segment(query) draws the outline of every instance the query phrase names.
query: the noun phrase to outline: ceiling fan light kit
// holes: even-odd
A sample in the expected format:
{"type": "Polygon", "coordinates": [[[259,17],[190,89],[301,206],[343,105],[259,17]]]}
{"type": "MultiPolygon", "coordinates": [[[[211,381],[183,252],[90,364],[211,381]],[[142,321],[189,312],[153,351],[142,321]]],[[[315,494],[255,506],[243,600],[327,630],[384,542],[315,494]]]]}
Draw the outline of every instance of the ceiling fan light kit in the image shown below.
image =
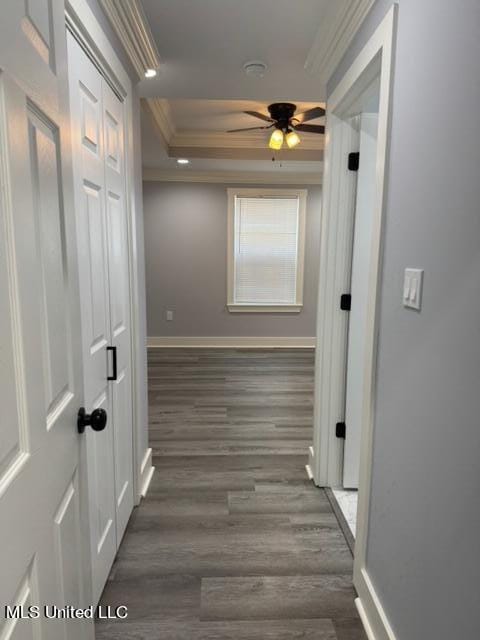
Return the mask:
{"type": "MultiPolygon", "coordinates": [[[[244,111],[244,113],[260,119],[270,124],[262,126],[237,129],[229,131],[229,133],[254,130],[264,130],[274,128],[269,140],[268,146],[274,150],[281,150],[284,140],[290,149],[296,147],[301,141],[297,131],[301,131],[318,134],[324,134],[325,129],[323,125],[303,124],[307,122],[325,116],[325,111],[321,106],[314,107],[302,113],[295,115],[296,109],[296,105],[291,103],[274,103],[268,106],[270,117],[255,111],[244,111]]],[[[246,63],[245,67],[250,63],[246,63]]]]}
{"type": "Polygon", "coordinates": [[[286,143],[289,148],[293,148],[297,146],[301,141],[300,137],[298,135],[294,130],[290,130],[285,137],[286,143]]]}
{"type": "Polygon", "coordinates": [[[269,147],[274,150],[279,150],[282,148],[284,139],[284,135],[282,130],[280,129],[274,129],[274,130],[271,135],[269,142],[269,147]]]}

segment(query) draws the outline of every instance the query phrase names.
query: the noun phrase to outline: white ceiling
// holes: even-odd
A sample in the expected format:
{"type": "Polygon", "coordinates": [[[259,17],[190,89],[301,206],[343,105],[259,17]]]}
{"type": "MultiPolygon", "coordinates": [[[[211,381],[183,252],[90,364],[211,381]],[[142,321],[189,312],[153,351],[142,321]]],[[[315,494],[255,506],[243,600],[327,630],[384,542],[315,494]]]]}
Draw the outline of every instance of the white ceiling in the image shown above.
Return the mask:
{"type": "MultiPolygon", "coordinates": [[[[177,130],[198,131],[225,131],[238,128],[260,126],[269,124],[242,112],[249,110],[262,113],[268,116],[268,101],[236,100],[186,100],[176,99],[169,101],[172,119],[177,130]]],[[[318,105],[318,102],[296,102],[289,100],[297,105],[296,113],[300,113],[318,105]]],[[[324,124],[324,119],[310,121],[314,124],[324,124]]],[[[305,138],[312,138],[316,134],[305,134],[305,138]]]]}
{"type": "Polygon", "coordinates": [[[140,82],[140,94],[146,97],[265,100],[271,102],[290,99],[316,101],[325,99],[324,86],[318,77],[307,72],[304,67],[318,30],[329,23],[333,25],[348,4],[349,0],[142,0],[143,7],[159,51],[162,63],[157,77],[140,82]],[[261,59],[269,66],[264,78],[247,77],[241,68],[247,60],[261,59]]]}
{"type": "MultiPolygon", "coordinates": [[[[310,53],[318,49],[319,33],[323,42],[335,31],[351,0],[140,0],[160,54],[161,64],[156,78],[142,80],[139,85],[139,95],[149,98],[161,98],[163,105],[161,120],[168,123],[159,137],[159,128],[145,112],[142,117],[143,163],[145,168],[177,172],[222,172],[299,173],[306,174],[321,173],[323,136],[301,133],[302,142],[297,149],[276,154],[282,161],[272,162],[267,146],[269,132],[261,131],[221,136],[228,129],[259,126],[265,123],[241,112],[252,109],[267,114],[267,105],[278,100],[296,103],[298,113],[323,103],[325,96],[325,82],[306,68],[310,53]],[[248,77],[243,71],[243,64],[250,60],[262,60],[269,66],[263,78],[248,77]],[[174,159],[183,154],[192,160],[188,167],[178,167],[174,159]]],[[[322,118],[312,124],[324,124],[322,118]]]]}

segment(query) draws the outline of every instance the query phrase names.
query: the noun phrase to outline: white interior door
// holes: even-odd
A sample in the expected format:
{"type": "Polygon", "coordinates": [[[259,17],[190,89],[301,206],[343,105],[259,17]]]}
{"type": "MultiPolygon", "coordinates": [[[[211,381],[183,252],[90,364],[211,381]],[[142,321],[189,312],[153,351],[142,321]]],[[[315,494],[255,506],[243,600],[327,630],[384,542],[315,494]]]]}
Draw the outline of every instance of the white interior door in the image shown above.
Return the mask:
{"type": "Polygon", "coordinates": [[[352,303],[349,320],[346,392],[346,410],[345,414],[346,430],[344,457],[343,484],[345,488],[358,488],[359,476],[361,432],[364,391],[364,373],[368,291],[371,254],[371,245],[376,179],[377,134],[378,124],[378,113],[363,113],[360,118],[360,161],[358,173],[353,247],[351,289],[352,303]]]}
{"type": "Polygon", "coordinates": [[[94,601],[98,601],[132,510],[134,501],[133,484],[132,421],[129,278],[127,216],[125,196],[124,105],[114,93],[72,35],[68,34],[70,96],[72,107],[72,130],[78,238],[80,257],[80,282],[86,406],[88,410],[98,407],[106,408],[109,418],[106,430],[100,434],[87,434],[87,456],[94,601]]]}
{"type": "Polygon", "coordinates": [[[70,159],[67,105],[67,79],[63,62],[66,58],[63,2],[52,0],[3,1],[0,28],[0,390],[2,408],[0,436],[0,602],[2,606],[0,633],[1,640],[50,639],[82,640],[94,637],[92,621],[63,622],[40,619],[5,619],[3,605],[28,605],[86,606],[85,586],[90,560],[82,556],[82,533],[79,493],[79,437],[76,426],[77,411],[83,399],[76,257],[70,159]]]}
{"type": "Polygon", "coordinates": [[[110,391],[107,379],[110,332],[109,294],[108,281],[108,244],[106,210],[104,155],[102,86],[101,77],[93,64],[84,54],[72,35],[67,33],[72,136],[79,262],[82,335],[84,370],[85,404],[87,411],[103,407],[107,412],[108,420],[106,429],[100,433],[86,432],[86,450],[88,485],[88,496],[92,566],[93,601],[98,602],[117,550],[115,519],[114,472],[114,442],[110,391]]]}

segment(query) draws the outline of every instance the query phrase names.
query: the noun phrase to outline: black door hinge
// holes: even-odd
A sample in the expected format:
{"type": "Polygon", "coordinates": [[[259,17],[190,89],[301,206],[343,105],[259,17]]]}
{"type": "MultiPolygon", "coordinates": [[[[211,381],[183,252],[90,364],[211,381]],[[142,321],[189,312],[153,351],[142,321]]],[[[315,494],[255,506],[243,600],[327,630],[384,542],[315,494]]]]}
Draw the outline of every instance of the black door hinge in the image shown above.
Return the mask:
{"type": "Polygon", "coordinates": [[[350,311],[351,309],[351,294],[343,294],[341,295],[340,304],[340,309],[346,311],[350,311]]]}
{"type": "Polygon", "coordinates": [[[348,169],[349,171],[353,171],[355,172],[359,170],[359,166],[360,154],[359,152],[352,152],[348,154],[348,169]]]}
{"type": "Polygon", "coordinates": [[[336,427],[335,434],[337,438],[340,438],[345,439],[346,437],[346,426],[345,422],[338,422],[337,424],[336,422],[336,427]]]}

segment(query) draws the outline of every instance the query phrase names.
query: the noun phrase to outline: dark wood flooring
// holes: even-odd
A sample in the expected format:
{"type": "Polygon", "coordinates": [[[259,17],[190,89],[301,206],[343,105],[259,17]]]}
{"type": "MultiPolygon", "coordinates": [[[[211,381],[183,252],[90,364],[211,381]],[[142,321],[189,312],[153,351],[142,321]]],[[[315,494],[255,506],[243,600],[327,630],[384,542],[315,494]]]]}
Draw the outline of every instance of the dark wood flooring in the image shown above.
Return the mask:
{"type": "Polygon", "coordinates": [[[355,593],[351,582],[352,557],[326,495],[307,480],[305,468],[307,450],[312,441],[313,351],[279,350],[154,349],[149,352],[150,435],[156,471],[147,497],[133,514],[101,602],[105,605],[128,605],[129,620],[97,623],[97,640],[366,640],[354,604],[355,593]]]}

